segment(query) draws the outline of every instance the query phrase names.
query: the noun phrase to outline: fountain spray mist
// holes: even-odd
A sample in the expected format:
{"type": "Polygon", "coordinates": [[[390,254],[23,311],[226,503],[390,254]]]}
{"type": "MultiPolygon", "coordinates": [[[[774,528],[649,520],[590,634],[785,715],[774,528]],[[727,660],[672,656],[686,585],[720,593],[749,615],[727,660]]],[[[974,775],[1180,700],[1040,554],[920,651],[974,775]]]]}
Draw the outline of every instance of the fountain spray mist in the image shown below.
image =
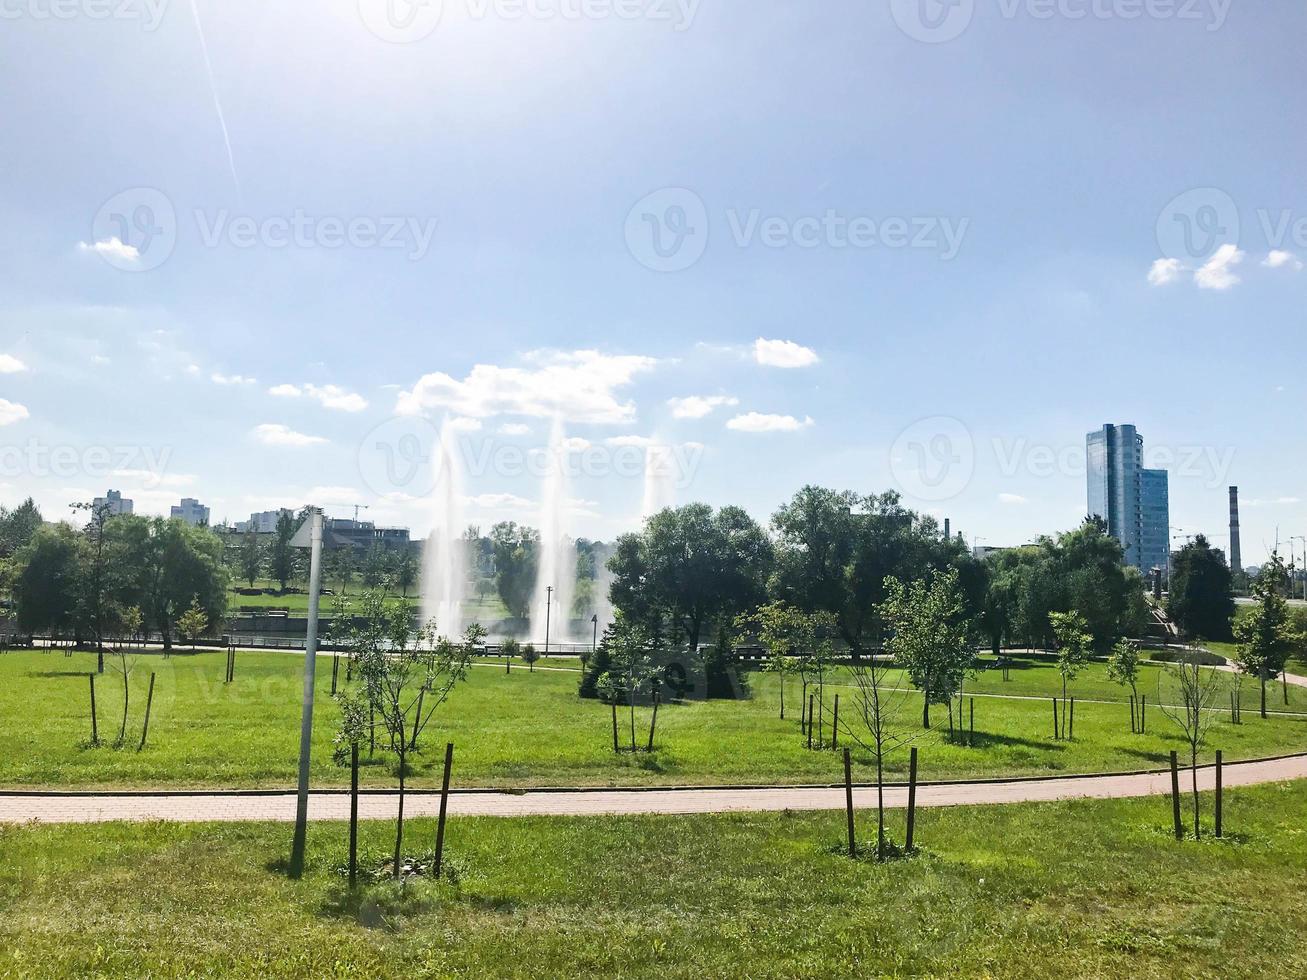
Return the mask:
{"type": "Polygon", "coordinates": [[[539,526],[540,538],[537,577],[531,609],[530,634],[537,642],[545,640],[549,590],[552,586],[552,608],[548,617],[550,623],[549,634],[551,642],[569,640],[571,613],[575,584],[576,562],[575,542],[569,535],[567,526],[568,484],[566,443],[562,420],[556,417],[552,424],[546,464],[539,526]]]}
{"type": "Polygon", "coordinates": [[[656,441],[646,446],[644,476],[644,489],[640,518],[644,520],[663,509],[674,505],[678,468],[676,457],[672,447],[664,443],[656,441]]]}
{"type": "Polygon", "coordinates": [[[464,626],[463,609],[466,587],[466,550],[462,535],[465,527],[462,470],[463,461],[458,442],[458,433],[447,416],[441,427],[439,444],[432,450],[432,464],[435,470],[435,484],[431,500],[433,523],[425,546],[422,582],[422,617],[424,622],[435,617],[438,634],[451,638],[459,637],[464,626]]]}

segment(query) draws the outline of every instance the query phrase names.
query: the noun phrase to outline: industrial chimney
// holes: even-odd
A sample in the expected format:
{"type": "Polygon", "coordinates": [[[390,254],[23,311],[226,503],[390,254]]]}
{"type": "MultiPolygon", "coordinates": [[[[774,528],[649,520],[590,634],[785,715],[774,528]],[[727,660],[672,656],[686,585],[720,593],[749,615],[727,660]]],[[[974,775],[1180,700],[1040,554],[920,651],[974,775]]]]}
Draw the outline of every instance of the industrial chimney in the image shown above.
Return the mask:
{"type": "Polygon", "coordinates": [[[1229,559],[1231,571],[1236,575],[1242,572],[1239,521],[1238,496],[1238,486],[1229,486],[1229,559]]]}

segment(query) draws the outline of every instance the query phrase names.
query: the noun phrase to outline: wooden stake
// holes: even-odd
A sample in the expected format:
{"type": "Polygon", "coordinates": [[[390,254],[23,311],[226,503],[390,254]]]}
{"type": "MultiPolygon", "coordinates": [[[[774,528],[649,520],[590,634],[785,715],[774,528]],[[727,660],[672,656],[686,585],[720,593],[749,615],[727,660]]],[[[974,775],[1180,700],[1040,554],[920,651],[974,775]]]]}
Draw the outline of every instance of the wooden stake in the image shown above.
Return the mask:
{"type": "Polygon", "coordinates": [[[613,748],[615,753],[620,752],[618,737],[617,706],[615,700],[612,703],[612,726],[613,748]]]}
{"type": "Polygon", "coordinates": [[[654,736],[658,710],[660,699],[659,694],[656,690],[653,694],[653,709],[646,751],[652,753],[654,741],[654,736]]]}
{"type": "Polygon", "coordinates": [[[1058,711],[1057,698],[1052,698],[1053,716],[1053,736],[1055,740],[1060,739],[1058,723],[1058,711]]]}
{"type": "Polygon", "coordinates": [[[974,747],[974,736],[975,732],[974,723],[974,697],[969,697],[969,726],[968,747],[974,747]]]}
{"type": "Polygon", "coordinates": [[[915,806],[918,756],[918,750],[915,746],[910,749],[909,789],[908,796],[906,840],[905,845],[907,851],[911,852],[913,848],[915,820],[915,806]]]}
{"type": "Polygon", "coordinates": [[[1141,695],[1140,716],[1140,733],[1142,734],[1146,732],[1146,695],[1141,695]]]}
{"type": "Polygon", "coordinates": [[[1135,696],[1132,694],[1129,699],[1131,718],[1130,717],[1132,734],[1137,733],[1136,702],[1135,696]]]}
{"type": "Polygon", "coordinates": [[[809,694],[808,706],[807,748],[812,749],[812,729],[813,703],[814,695],[809,694]]]}
{"type": "Polygon", "coordinates": [[[834,697],[834,703],[832,729],[832,749],[837,748],[838,732],[839,696],[837,692],[834,697]]]}
{"type": "Polygon", "coordinates": [[[1173,750],[1170,755],[1174,832],[1177,840],[1183,840],[1183,828],[1181,818],[1181,808],[1179,784],[1177,752],[1173,750]]]}
{"type": "Polygon", "coordinates": [[[331,695],[336,695],[337,691],[339,660],[339,654],[333,654],[333,665],[331,687],[331,695]]]}
{"type": "Polygon", "coordinates": [[[1222,827],[1223,777],[1222,764],[1223,760],[1222,751],[1217,749],[1215,768],[1215,836],[1219,839],[1222,835],[1222,827]]]}
{"type": "Polygon", "coordinates": [[[1068,740],[1074,740],[1074,717],[1075,697],[1070,697],[1070,715],[1068,731],[1068,740]]]}
{"type": "Polygon", "coordinates": [[[358,794],[359,748],[356,740],[351,746],[351,777],[349,831],[349,886],[352,891],[356,887],[357,871],[358,794]]]}
{"type": "Polygon", "coordinates": [[[99,745],[98,734],[98,727],[95,688],[95,675],[93,673],[88,675],[90,684],[90,698],[92,729],[92,745],[99,745]]]}
{"type": "Polygon", "coordinates": [[[848,850],[850,858],[857,858],[855,838],[855,832],[851,770],[850,750],[846,747],[843,751],[844,773],[845,777],[848,850]]]}
{"type": "Polygon", "coordinates": [[[440,876],[442,864],[447,805],[454,747],[454,743],[449,742],[446,749],[438,821],[434,867],[434,872],[437,880],[440,876]]]}
{"type": "Polygon", "coordinates": [[[144,720],[141,740],[138,746],[138,752],[142,750],[145,744],[148,731],[148,727],[152,702],[152,698],[155,680],[155,673],[151,671],[147,697],[147,705],[144,720]]]}

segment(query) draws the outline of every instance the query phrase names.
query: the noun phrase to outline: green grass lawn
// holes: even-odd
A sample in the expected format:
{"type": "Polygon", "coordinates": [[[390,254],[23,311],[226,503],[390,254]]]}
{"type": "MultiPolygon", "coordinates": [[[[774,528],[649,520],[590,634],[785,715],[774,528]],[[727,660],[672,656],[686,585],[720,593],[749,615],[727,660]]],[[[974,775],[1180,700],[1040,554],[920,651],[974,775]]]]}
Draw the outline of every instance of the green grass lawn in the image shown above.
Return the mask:
{"type": "MultiPolygon", "coordinates": [[[[290,591],[283,595],[274,594],[278,587],[277,583],[269,580],[258,580],[254,587],[273,591],[257,595],[243,595],[236,589],[246,587],[245,581],[235,583],[228,593],[228,612],[234,616],[242,607],[261,609],[285,609],[293,616],[307,616],[308,595],[302,586],[291,586],[298,591],[290,591]]],[[[498,596],[490,595],[483,600],[475,597],[469,597],[465,604],[465,615],[467,619],[486,623],[498,621],[508,617],[508,611],[498,596]]],[[[356,582],[345,590],[352,611],[357,609],[364,587],[356,582]]],[[[323,595],[322,608],[324,615],[330,611],[335,596],[323,595]]],[[[413,590],[407,598],[416,604],[420,604],[420,596],[413,590]]],[[[341,590],[339,583],[326,582],[323,589],[341,590]]]]}
{"type": "MultiPolygon", "coordinates": [[[[128,747],[91,746],[87,673],[94,668],[93,654],[26,650],[0,655],[0,786],[127,787],[285,787],[294,783],[298,741],[302,657],[290,654],[241,652],[233,685],[223,685],[224,652],[141,656],[132,681],[128,747]],[[150,671],[157,676],[147,747],[136,752],[150,671]]],[[[808,750],[798,725],[798,684],[791,680],[789,718],[779,720],[777,678],[754,675],[751,700],[666,705],[659,711],[655,752],[615,755],[612,750],[610,708],[576,697],[576,672],[515,667],[510,676],[494,663],[474,668],[424,736],[412,783],[421,787],[437,784],[444,741],[456,742],[456,786],[617,785],[832,782],[843,776],[836,752],[808,750]]],[[[947,713],[933,709],[934,728],[919,738],[922,779],[1128,770],[1161,766],[1182,743],[1178,730],[1155,709],[1150,710],[1148,735],[1131,735],[1125,705],[1078,702],[1074,742],[1053,741],[1049,696],[1058,686],[1056,671],[1045,665],[1027,664],[1005,682],[991,670],[969,684],[972,691],[1020,695],[1012,698],[975,697],[977,744],[970,748],[947,741],[947,713]]],[[[1259,718],[1248,709],[1240,726],[1219,717],[1209,742],[1230,760],[1307,750],[1307,717],[1259,718]]],[[[317,786],[345,785],[348,774],[330,761],[338,710],[329,696],[332,659],[318,659],[313,782],[317,786]]],[[[111,672],[97,679],[102,739],[115,736],[121,716],[121,684],[111,672]]],[[[379,753],[361,774],[365,785],[390,785],[394,775],[388,756],[379,753]]],[[[1121,694],[1104,682],[1094,666],[1074,684],[1078,695],[1121,694]]],[[[920,698],[910,692],[899,715],[903,728],[919,733],[920,698]]],[[[843,720],[851,721],[851,689],[830,684],[827,699],[841,692],[843,720]]],[[[857,779],[870,780],[870,756],[860,749],[853,752],[857,779]]],[[[907,752],[890,758],[889,775],[903,776],[907,752]]],[[[1149,668],[1141,689],[1156,691],[1156,668],[1149,668]]],[[[638,710],[641,743],[650,713],[638,710]]]]}
{"type": "MultiPolygon", "coordinates": [[[[619,818],[451,819],[446,844],[458,881],[369,884],[352,897],[336,868],[345,861],[346,833],[342,824],[311,825],[305,879],[293,883],[278,870],[290,843],[288,824],[116,824],[0,828],[0,974],[28,977],[97,976],[571,977],[863,977],[896,975],[1088,978],[1286,977],[1307,975],[1307,833],[1307,782],[1235,790],[1226,794],[1226,840],[1174,841],[1166,798],[954,808],[918,812],[918,856],[882,865],[842,855],[842,812],[619,818]]],[[[390,844],[391,824],[364,823],[361,850],[374,863],[390,844]]],[[[433,821],[409,821],[410,855],[430,852],[433,821]]],[[[861,812],[859,834],[873,833],[874,817],[861,812]]],[[[902,840],[902,815],[890,816],[891,835],[902,840]]]]}

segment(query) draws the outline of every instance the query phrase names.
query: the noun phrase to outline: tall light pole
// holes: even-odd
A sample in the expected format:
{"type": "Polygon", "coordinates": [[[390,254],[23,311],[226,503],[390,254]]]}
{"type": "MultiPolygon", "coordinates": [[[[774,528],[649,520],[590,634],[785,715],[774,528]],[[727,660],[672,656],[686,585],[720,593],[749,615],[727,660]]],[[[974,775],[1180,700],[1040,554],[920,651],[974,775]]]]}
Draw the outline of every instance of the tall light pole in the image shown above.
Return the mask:
{"type": "MultiPolygon", "coordinates": [[[[1307,602],[1307,536],[1298,535],[1291,538],[1291,542],[1296,540],[1303,542],[1303,552],[1304,562],[1300,569],[1303,576],[1303,599],[1307,602]]],[[[1293,554],[1291,544],[1291,555],[1293,554]]]]}
{"type": "Polygon", "coordinates": [[[592,617],[593,634],[592,645],[592,653],[597,652],[597,614],[593,614],[592,617]]]}
{"type": "MultiPolygon", "coordinates": [[[[308,792],[314,698],[323,532],[323,514],[318,508],[312,508],[309,518],[305,523],[309,529],[310,565],[308,613],[304,664],[296,820],[289,873],[292,878],[298,878],[303,874],[308,810],[308,792]]],[[[302,547],[303,527],[291,544],[302,547]]]]}
{"type": "Polygon", "coordinates": [[[547,586],[546,591],[547,595],[546,612],[545,655],[549,655],[551,613],[552,609],[552,598],[553,586],[547,586]]]}

